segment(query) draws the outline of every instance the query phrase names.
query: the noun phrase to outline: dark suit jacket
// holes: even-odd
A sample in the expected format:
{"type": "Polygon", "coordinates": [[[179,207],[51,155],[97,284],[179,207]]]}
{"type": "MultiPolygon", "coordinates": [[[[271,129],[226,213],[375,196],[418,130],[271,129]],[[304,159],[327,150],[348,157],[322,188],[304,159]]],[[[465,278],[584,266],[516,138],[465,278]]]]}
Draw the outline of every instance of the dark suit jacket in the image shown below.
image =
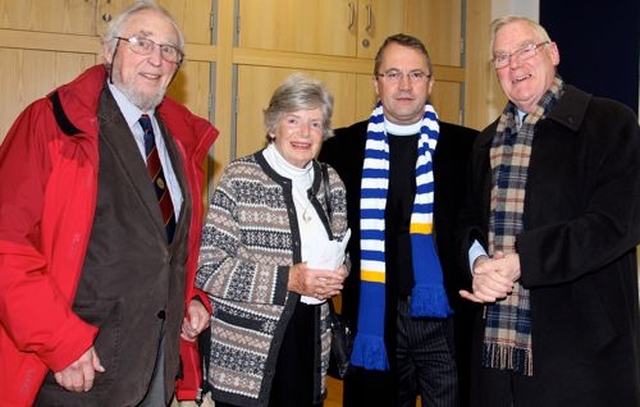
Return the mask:
{"type": "MultiPolygon", "coordinates": [[[[450,303],[457,304],[457,288],[463,283],[462,272],[456,265],[458,250],[455,244],[455,227],[464,196],[466,170],[469,153],[477,131],[453,124],[440,122],[440,134],[434,159],[435,194],[434,217],[434,225],[437,249],[444,273],[446,287],[449,294],[450,303]]],[[[360,190],[366,138],[367,121],[361,121],[349,127],[335,130],[335,136],[325,141],[318,159],[330,164],[338,173],[345,184],[347,191],[347,205],[349,223],[352,233],[352,237],[348,247],[352,263],[352,269],[343,292],[343,311],[352,321],[356,321],[359,297],[360,236],[360,190]]]]}
{"type": "MultiPolygon", "coordinates": [[[[468,302],[462,302],[457,292],[461,285],[466,283],[464,271],[457,265],[457,226],[459,213],[464,200],[468,159],[472,144],[478,131],[448,123],[440,122],[440,134],[434,158],[435,195],[434,210],[434,233],[439,258],[441,263],[450,305],[454,308],[455,348],[458,371],[459,394],[461,403],[466,404],[468,397],[468,371],[471,341],[470,328],[478,307],[468,302]]],[[[348,249],[352,263],[351,272],[345,283],[342,298],[342,312],[348,317],[353,327],[357,326],[360,284],[360,194],[363,162],[368,121],[363,121],[346,128],[336,129],[334,137],[324,142],[319,159],[328,163],[338,172],[346,186],[348,219],[352,234],[348,249]]],[[[359,405],[368,400],[374,405],[389,396],[385,391],[389,378],[382,376],[374,379],[382,382],[369,381],[373,372],[369,372],[364,381],[350,380],[349,395],[344,402],[359,405]]],[[[395,357],[396,313],[393,307],[387,309],[385,321],[385,340],[392,370],[395,357]]],[[[386,304],[397,304],[398,294],[387,283],[386,304]]],[[[347,387],[345,382],[345,398],[347,394],[347,387]]]]}

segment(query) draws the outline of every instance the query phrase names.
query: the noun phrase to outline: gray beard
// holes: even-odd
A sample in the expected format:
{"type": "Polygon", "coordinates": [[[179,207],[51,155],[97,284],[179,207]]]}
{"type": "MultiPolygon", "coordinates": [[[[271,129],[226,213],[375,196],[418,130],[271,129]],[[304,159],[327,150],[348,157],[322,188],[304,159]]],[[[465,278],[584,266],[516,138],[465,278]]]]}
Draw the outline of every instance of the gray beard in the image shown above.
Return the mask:
{"type": "Polygon", "coordinates": [[[149,111],[154,109],[161,103],[164,98],[166,88],[163,88],[154,94],[151,95],[143,94],[132,89],[128,85],[120,88],[123,93],[129,100],[132,103],[142,111],[149,111]]]}

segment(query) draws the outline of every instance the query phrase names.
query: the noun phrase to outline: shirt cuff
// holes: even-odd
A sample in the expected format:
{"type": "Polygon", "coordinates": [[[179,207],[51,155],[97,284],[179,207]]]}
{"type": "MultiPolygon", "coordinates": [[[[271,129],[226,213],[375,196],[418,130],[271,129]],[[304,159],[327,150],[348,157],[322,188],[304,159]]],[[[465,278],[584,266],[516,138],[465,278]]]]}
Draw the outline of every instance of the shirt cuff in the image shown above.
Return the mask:
{"type": "Polygon", "coordinates": [[[480,243],[475,239],[468,252],[469,264],[469,268],[472,274],[474,273],[473,266],[475,261],[481,256],[488,256],[486,251],[480,243]]]}

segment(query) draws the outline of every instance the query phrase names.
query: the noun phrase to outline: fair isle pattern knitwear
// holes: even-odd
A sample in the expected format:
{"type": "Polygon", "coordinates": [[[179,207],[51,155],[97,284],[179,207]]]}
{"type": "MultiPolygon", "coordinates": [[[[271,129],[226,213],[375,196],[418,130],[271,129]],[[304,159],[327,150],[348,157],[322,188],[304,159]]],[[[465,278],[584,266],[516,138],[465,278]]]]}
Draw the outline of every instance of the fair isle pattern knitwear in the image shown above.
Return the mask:
{"type": "MultiPolygon", "coordinates": [[[[214,311],[211,316],[210,335],[209,368],[205,378],[211,386],[214,400],[235,405],[267,407],[277,359],[284,333],[300,295],[287,290],[288,272],[291,265],[300,261],[300,234],[293,200],[290,180],[278,175],[268,164],[262,152],[232,161],[224,170],[213,196],[202,233],[202,240],[195,286],[207,293],[214,311]]],[[[312,197],[312,209],[322,218],[330,222],[327,226],[335,238],[342,239],[347,229],[346,208],[346,191],[334,168],[328,168],[329,196],[326,196],[319,164],[315,161],[312,168],[315,172],[312,197]],[[332,216],[329,221],[323,213],[328,198],[331,202],[332,216]]],[[[320,356],[316,366],[321,379],[321,391],[325,391],[331,339],[327,304],[320,306],[320,356]]]]}
{"type": "MultiPolygon", "coordinates": [[[[550,89],[544,94],[535,110],[528,114],[521,127],[517,129],[515,121],[517,109],[513,102],[508,103],[500,118],[490,152],[493,186],[491,193],[491,212],[489,228],[489,252],[493,255],[497,250],[507,254],[516,252],[516,237],[523,229],[522,217],[524,208],[525,192],[535,124],[546,115],[561,95],[563,87],[563,81],[557,76],[550,89]]],[[[486,320],[483,353],[483,367],[510,370],[522,375],[533,376],[533,368],[530,299],[529,291],[516,282],[512,293],[505,299],[487,306],[485,316],[486,320]]]]}
{"type": "MultiPolygon", "coordinates": [[[[385,288],[386,277],[385,238],[385,211],[389,179],[389,146],[384,124],[383,106],[378,102],[370,118],[367,131],[361,190],[361,237],[361,288],[357,332],[352,353],[351,364],[370,370],[388,370],[389,366],[384,340],[385,288]]],[[[435,251],[432,232],[433,226],[434,178],[432,164],[439,133],[438,117],[431,104],[426,103],[418,143],[418,157],[416,163],[416,189],[410,227],[414,279],[415,283],[411,297],[411,317],[448,317],[451,313],[443,283],[442,269],[435,251]]]]}

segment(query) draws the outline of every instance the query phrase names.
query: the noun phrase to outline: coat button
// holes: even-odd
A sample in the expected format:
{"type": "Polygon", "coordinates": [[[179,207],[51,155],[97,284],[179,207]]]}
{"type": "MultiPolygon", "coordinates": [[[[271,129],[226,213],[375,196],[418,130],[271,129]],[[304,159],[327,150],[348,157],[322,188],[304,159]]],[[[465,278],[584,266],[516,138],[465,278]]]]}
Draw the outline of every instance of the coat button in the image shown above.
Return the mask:
{"type": "Polygon", "coordinates": [[[165,310],[162,310],[157,313],[157,317],[162,320],[165,320],[166,316],[166,314],[165,310]]]}

